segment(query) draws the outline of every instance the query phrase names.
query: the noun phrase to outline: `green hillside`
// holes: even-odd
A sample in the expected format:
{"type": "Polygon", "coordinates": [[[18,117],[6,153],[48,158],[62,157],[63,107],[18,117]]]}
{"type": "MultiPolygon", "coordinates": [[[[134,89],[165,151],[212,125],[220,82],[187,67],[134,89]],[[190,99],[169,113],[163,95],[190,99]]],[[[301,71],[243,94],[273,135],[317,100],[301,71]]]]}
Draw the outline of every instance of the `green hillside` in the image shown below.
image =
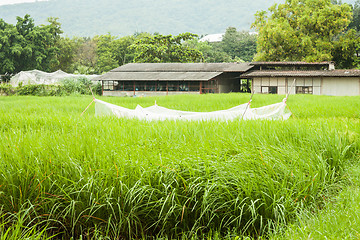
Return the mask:
{"type": "Polygon", "coordinates": [[[255,12],[262,9],[266,10],[270,6],[276,2],[284,2],[281,0],[255,0],[249,1],[229,0],[225,1],[209,0],[153,0],[155,1],[141,0],[128,1],[122,0],[51,0],[47,2],[26,3],[13,5],[0,6],[0,17],[9,23],[16,23],[16,16],[23,16],[29,13],[34,19],[37,24],[45,23],[47,17],[59,17],[65,34],[71,36],[90,36],[109,33],[122,36],[128,35],[138,32],[158,32],[162,34],[176,34],[184,32],[193,32],[201,35],[203,34],[220,33],[225,31],[227,27],[232,26],[240,30],[249,30],[250,26],[253,21],[255,12]]]}
{"type": "MultiPolygon", "coordinates": [[[[275,3],[281,3],[285,0],[254,0],[250,1],[228,0],[224,1],[210,0],[155,0],[151,1],[145,0],[135,0],[131,1],[121,0],[50,0],[46,2],[39,2],[0,6],[0,17],[9,23],[16,23],[16,16],[23,16],[29,13],[34,19],[37,24],[45,23],[48,17],[59,17],[65,34],[71,36],[91,36],[109,33],[123,36],[132,34],[136,32],[158,32],[162,34],[178,34],[184,32],[191,32],[201,35],[224,32],[228,26],[235,27],[240,30],[249,30],[251,24],[254,20],[254,14],[259,10],[265,10],[275,3]]],[[[345,0],[344,2],[354,4],[355,0],[345,0]]]]}

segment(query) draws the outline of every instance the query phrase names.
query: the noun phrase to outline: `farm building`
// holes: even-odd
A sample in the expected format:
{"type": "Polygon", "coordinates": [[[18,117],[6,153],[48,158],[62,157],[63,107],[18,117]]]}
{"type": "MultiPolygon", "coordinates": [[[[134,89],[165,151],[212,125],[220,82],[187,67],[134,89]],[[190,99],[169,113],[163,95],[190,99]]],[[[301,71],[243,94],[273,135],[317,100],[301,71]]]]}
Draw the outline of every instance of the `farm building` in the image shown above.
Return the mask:
{"type": "Polygon", "coordinates": [[[246,73],[241,76],[252,80],[252,90],[256,93],[262,93],[285,94],[289,92],[292,94],[307,94],[322,95],[345,96],[349,96],[360,95],[360,70],[335,70],[334,63],[332,62],[311,63],[299,62],[254,62],[250,64],[254,67],[246,73]]]}
{"type": "Polygon", "coordinates": [[[250,63],[135,63],[127,64],[112,70],[96,79],[102,82],[103,96],[138,96],[161,95],[186,94],[219,93],[239,92],[245,90],[265,94],[285,94],[289,92],[292,94],[306,94],[323,95],[346,96],[360,95],[360,70],[335,70],[334,62],[307,63],[305,62],[254,62],[250,63]]]}
{"type": "Polygon", "coordinates": [[[185,94],[220,93],[236,92],[240,91],[241,85],[239,79],[240,75],[253,67],[247,63],[130,63],[114,69],[96,79],[102,81],[103,93],[104,96],[134,96],[162,95],[185,94]]]}

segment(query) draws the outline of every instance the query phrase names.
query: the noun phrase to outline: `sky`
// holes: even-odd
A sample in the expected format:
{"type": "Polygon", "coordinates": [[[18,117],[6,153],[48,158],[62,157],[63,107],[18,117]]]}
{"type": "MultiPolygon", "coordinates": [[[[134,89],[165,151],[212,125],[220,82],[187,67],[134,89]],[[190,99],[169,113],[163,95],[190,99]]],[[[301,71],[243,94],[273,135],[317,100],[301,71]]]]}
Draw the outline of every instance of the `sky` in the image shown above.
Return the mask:
{"type": "Polygon", "coordinates": [[[0,5],[16,4],[19,3],[33,2],[40,1],[45,1],[43,0],[0,0],[0,5]]]}
{"type": "MultiPolygon", "coordinates": [[[[0,6],[3,5],[13,4],[22,3],[30,2],[43,1],[49,1],[47,0],[0,0],[0,6]]],[[[341,2],[354,3],[352,2],[356,0],[344,0],[341,2]]]]}

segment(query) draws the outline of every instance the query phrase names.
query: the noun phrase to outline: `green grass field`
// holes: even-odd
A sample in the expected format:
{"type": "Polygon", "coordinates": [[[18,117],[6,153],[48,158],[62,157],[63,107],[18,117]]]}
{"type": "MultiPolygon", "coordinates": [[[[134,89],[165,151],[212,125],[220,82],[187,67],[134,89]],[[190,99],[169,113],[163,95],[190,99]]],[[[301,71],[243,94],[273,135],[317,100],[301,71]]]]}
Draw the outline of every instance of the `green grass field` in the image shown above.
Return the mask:
{"type": "MultiPolygon", "coordinates": [[[[360,216],[357,210],[360,199],[358,179],[360,144],[360,97],[338,97],[295,95],[289,98],[288,105],[294,115],[287,121],[172,122],[153,122],[105,117],[94,117],[94,105],[81,117],[82,112],[91,101],[92,97],[0,97],[0,239],[124,239],[175,238],[190,239],[205,238],[222,239],[263,238],[284,239],[293,238],[333,239],[339,238],[359,239],[360,216]],[[351,224],[344,225],[338,224],[345,219],[350,219],[351,224]],[[351,226],[347,231],[341,231],[341,227],[351,226]]],[[[213,95],[123,98],[99,97],[99,99],[133,109],[138,104],[146,107],[154,104],[175,109],[194,111],[211,111],[229,108],[248,101],[250,94],[222,94],[213,95]]],[[[271,95],[254,95],[251,107],[258,107],[281,101],[285,96],[271,95]]]]}

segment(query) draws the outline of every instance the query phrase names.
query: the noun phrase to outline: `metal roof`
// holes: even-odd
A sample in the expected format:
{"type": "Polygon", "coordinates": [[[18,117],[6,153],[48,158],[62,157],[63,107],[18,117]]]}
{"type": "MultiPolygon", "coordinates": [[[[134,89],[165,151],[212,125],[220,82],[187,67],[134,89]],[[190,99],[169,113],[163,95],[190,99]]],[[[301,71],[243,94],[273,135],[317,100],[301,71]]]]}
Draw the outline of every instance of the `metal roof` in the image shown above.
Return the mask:
{"type": "Polygon", "coordinates": [[[110,71],[111,72],[241,72],[245,72],[254,67],[249,64],[251,63],[130,63],[125,65],[124,65],[110,71]]]}
{"type": "Polygon", "coordinates": [[[253,71],[242,74],[241,77],[360,77],[360,70],[347,70],[341,69],[343,70],[319,70],[297,71],[291,71],[271,70],[253,71]]]}
{"type": "Polygon", "coordinates": [[[295,65],[304,66],[326,66],[330,64],[334,64],[334,62],[333,61],[321,62],[310,62],[292,61],[282,61],[284,62],[278,61],[279,62],[273,61],[275,62],[251,62],[250,65],[259,66],[282,66],[287,65],[287,66],[291,65],[291,66],[295,65]]]}
{"type": "Polygon", "coordinates": [[[103,75],[96,80],[102,80],[109,81],[113,80],[122,81],[207,81],[223,73],[221,72],[110,72],[103,75]]]}

